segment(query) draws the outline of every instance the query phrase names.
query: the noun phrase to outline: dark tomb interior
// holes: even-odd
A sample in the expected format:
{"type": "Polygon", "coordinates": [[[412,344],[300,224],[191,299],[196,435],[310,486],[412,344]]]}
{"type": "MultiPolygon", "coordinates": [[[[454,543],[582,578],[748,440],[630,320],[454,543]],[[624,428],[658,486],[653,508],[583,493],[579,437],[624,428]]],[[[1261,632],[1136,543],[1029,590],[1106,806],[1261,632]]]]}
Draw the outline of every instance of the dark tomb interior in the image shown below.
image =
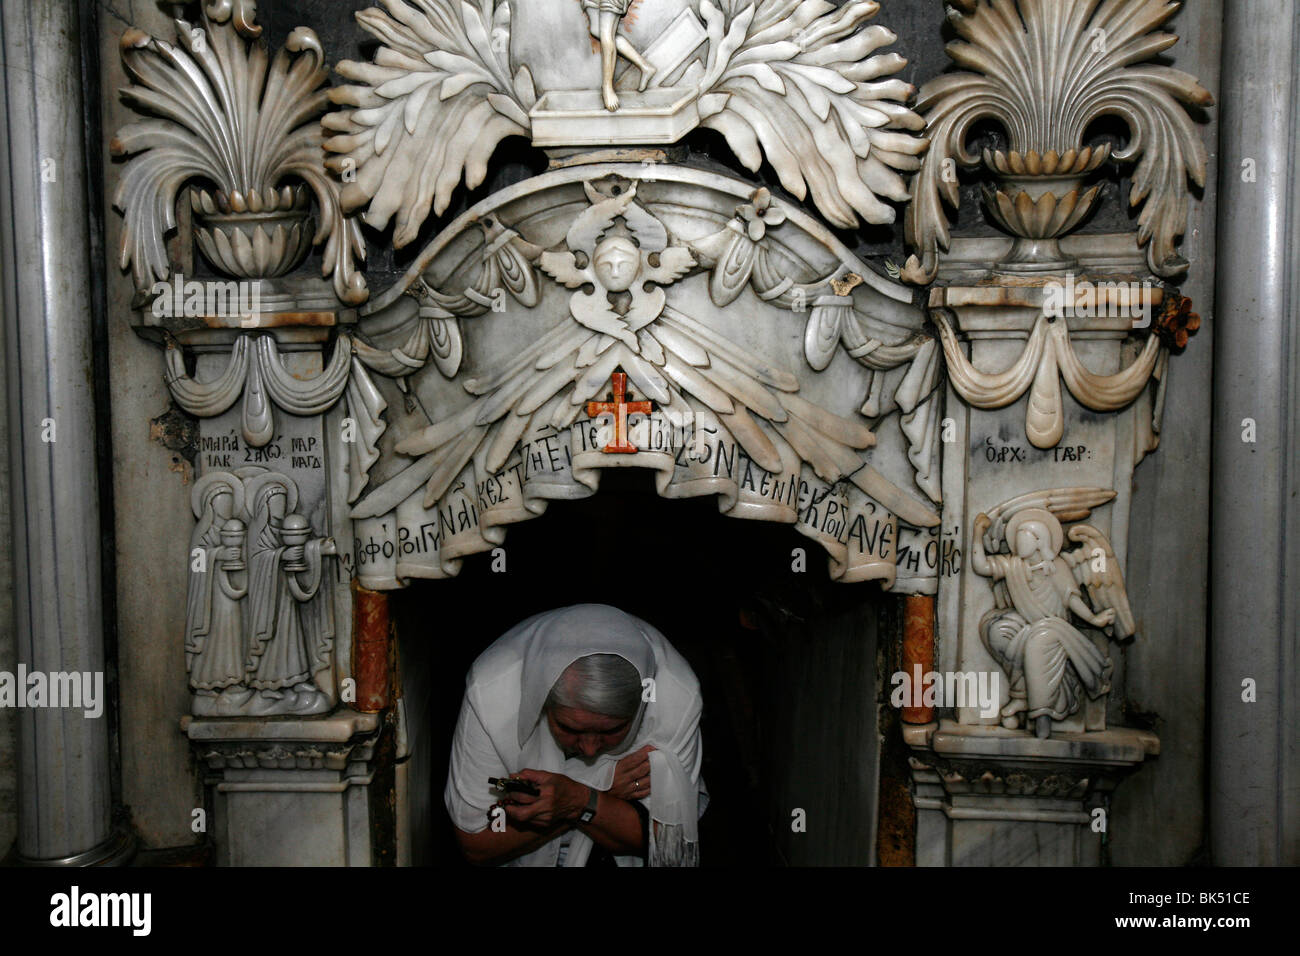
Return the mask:
{"type": "Polygon", "coordinates": [[[415,865],[464,866],[443,801],[449,751],[469,666],[482,650],[519,621],[544,610],[587,602],[615,605],[657,627],[690,663],[703,687],[703,774],[711,798],[700,824],[702,866],[860,865],[872,860],[879,756],[877,652],[898,625],[896,600],[874,583],[844,584],[830,581],[823,549],[787,525],[726,517],[718,513],[716,497],[668,501],[656,495],[650,471],[608,468],[596,496],[577,502],[552,502],[543,516],[508,528],[505,572],[493,572],[491,554],[471,556],[456,579],[416,582],[391,597],[399,638],[401,682],[409,722],[412,861],[415,865]],[[796,547],[806,553],[806,570],[792,570],[796,547]],[[804,810],[805,832],[792,831],[795,809],[804,810]]]}

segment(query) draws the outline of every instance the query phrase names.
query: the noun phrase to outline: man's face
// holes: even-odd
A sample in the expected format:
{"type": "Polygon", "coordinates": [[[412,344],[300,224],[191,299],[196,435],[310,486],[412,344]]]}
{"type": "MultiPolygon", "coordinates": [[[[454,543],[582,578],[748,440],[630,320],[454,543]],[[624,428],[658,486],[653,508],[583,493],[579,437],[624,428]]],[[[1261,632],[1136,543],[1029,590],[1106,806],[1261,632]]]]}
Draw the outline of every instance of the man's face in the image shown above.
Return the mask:
{"type": "Polygon", "coordinates": [[[617,748],[627,736],[631,726],[631,719],[604,715],[569,707],[557,707],[546,712],[550,731],[566,757],[581,757],[589,759],[617,748]]]}

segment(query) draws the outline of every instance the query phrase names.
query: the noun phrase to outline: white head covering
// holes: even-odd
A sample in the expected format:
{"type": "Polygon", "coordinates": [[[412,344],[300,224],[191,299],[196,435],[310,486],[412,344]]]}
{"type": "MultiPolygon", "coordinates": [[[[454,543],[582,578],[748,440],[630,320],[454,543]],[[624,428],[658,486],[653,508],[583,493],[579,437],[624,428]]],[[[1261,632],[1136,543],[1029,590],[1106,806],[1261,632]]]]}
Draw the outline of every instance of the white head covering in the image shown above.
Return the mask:
{"type": "MultiPolygon", "coordinates": [[[[556,682],[567,668],[578,659],[595,654],[612,654],[627,660],[636,670],[641,681],[654,678],[656,669],[653,647],[641,621],[615,608],[602,605],[577,605],[535,616],[520,627],[532,629],[523,661],[518,729],[518,743],[522,748],[535,729],[547,697],[556,682]]],[[[619,749],[608,752],[612,757],[625,753],[636,736],[646,706],[643,700],[619,749]]]]}
{"type": "MultiPolygon", "coordinates": [[[[707,802],[707,791],[700,777],[702,755],[699,728],[701,704],[697,679],[687,663],[654,627],[622,611],[605,605],[578,605],[538,614],[511,629],[483,653],[470,671],[465,704],[453,747],[447,794],[449,812],[460,828],[473,831],[482,827],[487,776],[514,773],[527,768],[563,773],[597,789],[609,789],[618,759],[650,743],[651,794],[645,801],[651,820],[648,854],[651,865],[696,865],[698,861],[698,818],[707,802]],[[647,703],[645,694],[626,736],[617,749],[588,760],[566,758],[541,717],[547,696],[562,673],[574,661],[592,654],[615,654],[630,662],[642,679],[654,678],[655,699],[647,703]]],[[[574,830],[565,866],[583,866],[591,848],[590,837],[574,830]]],[[[549,844],[517,861],[525,865],[554,865],[555,849],[549,844]]],[[[620,863],[632,864],[635,859],[619,857],[620,863]]]]}

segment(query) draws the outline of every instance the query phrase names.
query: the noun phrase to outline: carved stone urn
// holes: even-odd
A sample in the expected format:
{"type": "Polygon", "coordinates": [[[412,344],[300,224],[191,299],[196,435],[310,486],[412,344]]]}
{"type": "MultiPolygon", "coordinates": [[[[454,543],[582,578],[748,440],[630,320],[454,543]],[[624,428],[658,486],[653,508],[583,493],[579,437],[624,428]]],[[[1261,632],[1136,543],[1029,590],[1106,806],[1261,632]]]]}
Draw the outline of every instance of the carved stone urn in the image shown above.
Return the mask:
{"type": "Polygon", "coordinates": [[[174,44],[131,27],[122,36],[123,65],[133,82],[120,93],[143,117],[120,128],[109,146],[114,156],[131,157],[113,200],[125,217],[119,257],[123,268],[130,264],[138,292],[145,293],[173,273],[163,237],[176,227],[175,210],[182,189],[188,187],[196,243],[217,271],[241,280],[278,277],[299,266],[314,243],[323,243],[321,276],[331,276],[336,297],[355,306],[369,296],[355,262],[366,254],[359,223],[345,214],[339,199],[340,184],[322,168],[320,116],[329,104],[323,48],[314,32],[302,26],[292,31],[279,51],[270,52],[251,19],[252,3],[223,1],[202,6],[200,27],[177,19],[174,44]]]}
{"type": "Polygon", "coordinates": [[[1075,261],[1061,252],[1058,239],[1078,226],[1093,208],[1100,189],[1099,184],[1083,192],[1084,181],[1110,156],[1109,144],[1097,148],[1069,149],[1063,153],[1054,149],[1042,154],[1035,150],[1024,152],[983,149],[984,166],[1000,181],[997,188],[984,186],[986,206],[997,223],[1017,237],[1009,254],[995,266],[1000,270],[1012,272],[1042,272],[1074,267],[1075,261]]]}
{"type": "Polygon", "coordinates": [[[906,215],[906,235],[915,252],[900,272],[905,281],[925,285],[937,278],[940,249],[948,249],[951,237],[945,205],[957,210],[961,199],[956,167],[979,167],[981,156],[968,148],[968,133],[983,120],[1000,126],[1009,140],[1009,150],[982,150],[983,164],[999,184],[983,190],[993,218],[1017,238],[1009,254],[993,268],[998,272],[1039,273],[1075,267],[1061,252],[1057,240],[1083,222],[1099,195],[1099,187],[1083,191],[1085,180],[1107,160],[1132,167],[1131,206],[1141,206],[1136,234],[1152,274],[1170,278],[1188,267],[1174,247],[1185,226],[1188,180],[1203,186],[1207,155],[1185,107],[1204,108],[1214,99],[1191,75],[1164,65],[1141,63],[1178,42],[1175,34],[1152,32],[1179,8],[1162,0],[1099,4],[1094,0],[947,0],[949,24],[959,39],[947,45],[948,55],[965,70],[934,77],[920,91],[915,108],[925,116],[929,147],[910,185],[912,200],[906,215]],[[1127,128],[1127,140],[1114,148],[1085,146],[1093,122],[1111,116],[1127,128]]]}
{"type": "Polygon", "coordinates": [[[300,264],[310,250],[313,233],[310,194],[304,184],[268,187],[263,190],[250,189],[246,192],[217,190],[215,195],[204,189],[191,189],[190,194],[191,207],[195,215],[195,238],[206,259],[222,273],[241,278],[267,278],[283,275],[300,264]]]}

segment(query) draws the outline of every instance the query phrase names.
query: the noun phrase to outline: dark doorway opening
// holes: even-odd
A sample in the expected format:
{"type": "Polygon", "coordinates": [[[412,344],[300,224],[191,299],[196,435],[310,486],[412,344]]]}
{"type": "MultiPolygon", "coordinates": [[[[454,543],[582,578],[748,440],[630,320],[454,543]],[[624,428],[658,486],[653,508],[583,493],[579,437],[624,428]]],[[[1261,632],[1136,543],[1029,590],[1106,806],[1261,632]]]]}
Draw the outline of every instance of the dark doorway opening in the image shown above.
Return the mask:
{"type": "Polygon", "coordinates": [[[467,558],[458,579],[418,582],[393,596],[412,755],[409,764],[413,864],[463,865],[443,802],[449,747],[462,698],[465,674],[476,656],[514,624],[540,611],[585,602],[612,604],[655,625],[690,663],[703,686],[703,773],[711,801],[701,821],[701,861],[704,866],[863,865],[873,861],[879,738],[877,649],[897,626],[895,600],[874,584],[839,585],[828,580],[822,549],[787,525],[722,516],[714,497],[669,501],[656,494],[649,471],[610,468],[597,495],[581,501],[551,503],[544,517],[509,527],[504,572],[494,572],[488,553],[467,558]],[[801,572],[794,549],[807,555],[801,572]]]}

